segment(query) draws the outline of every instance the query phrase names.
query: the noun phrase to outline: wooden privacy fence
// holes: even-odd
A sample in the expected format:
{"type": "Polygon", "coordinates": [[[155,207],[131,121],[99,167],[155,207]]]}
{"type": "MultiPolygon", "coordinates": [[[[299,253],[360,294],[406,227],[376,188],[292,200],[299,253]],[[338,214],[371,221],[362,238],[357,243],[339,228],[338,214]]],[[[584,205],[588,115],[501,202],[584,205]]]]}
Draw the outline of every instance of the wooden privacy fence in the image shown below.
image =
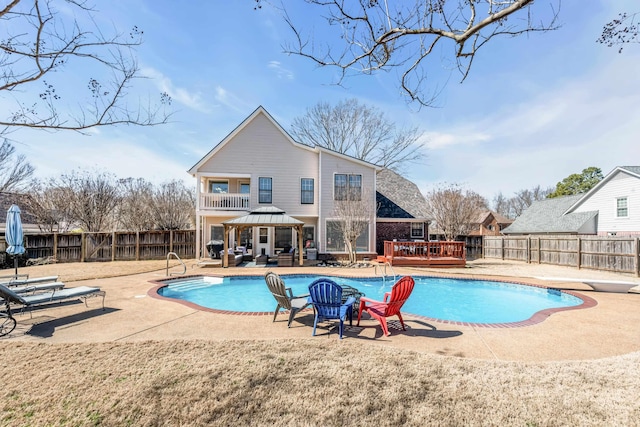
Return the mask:
{"type": "Polygon", "coordinates": [[[485,236],[483,240],[483,257],[522,261],[529,263],[549,264],[623,273],[632,273],[640,277],[640,238],[636,237],[582,236],[485,236]]]}
{"type": "Polygon", "coordinates": [[[52,233],[25,235],[25,245],[29,259],[40,259],[53,258],[58,262],[90,262],[136,260],[150,260],[165,259],[168,252],[175,252],[181,259],[195,258],[195,230],[169,230],[165,231],[121,232],[52,233]]]}

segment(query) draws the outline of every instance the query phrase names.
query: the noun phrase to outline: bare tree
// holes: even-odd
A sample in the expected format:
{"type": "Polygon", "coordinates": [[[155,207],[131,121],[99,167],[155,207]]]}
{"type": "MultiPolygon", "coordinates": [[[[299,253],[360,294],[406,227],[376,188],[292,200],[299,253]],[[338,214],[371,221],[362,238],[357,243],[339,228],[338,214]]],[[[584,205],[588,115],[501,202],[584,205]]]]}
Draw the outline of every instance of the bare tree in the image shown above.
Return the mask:
{"type": "Polygon", "coordinates": [[[604,44],[609,47],[619,46],[618,52],[622,53],[624,45],[631,43],[640,43],[640,24],[638,21],[639,13],[625,13],[619,13],[618,18],[612,20],[603,27],[603,31],[601,35],[597,40],[598,43],[604,44]]]}
{"type": "Polygon", "coordinates": [[[290,131],[291,135],[300,142],[312,146],[319,146],[397,171],[401,171],[405,164],[420,161],[424,156],[424,145],[420,140],[422,134],[417,128],[405,129],[397,129],[394,123],[385,117],[383,112],[375,108],[360,104],[357,99],[350,99],[334,105],[325,102],[321,102],[308,109],[304,115],[294,119],[290,131]]]}
{"type": "Polygon", "coordinates": [[[169,115],[165,109],[171,102],[169,95],[162,92],[157,102],[145,101],[133,105],[128,99],[128,93],[134,81],[140,77],[134,49],[142,43],[143,32],[136,27],[127,32],[108,35],[96,25],[95,10],[91,9],[86,0],[14,0],[8,2],[0,12],[2,31],[0,38],[0,94],[4,99],[13,101],[14,107],[5,118],[0,117],[0,135],[21,128],[84,131],[93,127],[123,124],[148,126],[167,122],[169,115]],[[56,77],[69,69],[86,73],[84,78],[73,79],[76,85],[65,92],[56,77]]]}
{"type": "MultiPolygon", "coordinates": [[[[511,37],[527,33],[554,30],[558,10],[552,8],[548,17],[534,18],[534,0],[418,0],[414,1],[362,0],[305,0],[316,9],[309,10],[306,16],[322,16],[326,25],[309,25],[308,21],[295,22],[287,12],[287,6],[278,7],[294,34],[294,41],[284,47],[286,52],[307,58],[319,65],[336,67],[340,72],[337,84],[342,83],[346,77],[354,73],[373,74],[380,70],[398,69],[400,87],[411,101],[416,101],[423,105],[431,105],[438,91],[426,88],[428,60],[433,55],[436,64],[441,67],[443,50],[450,46],[453,66],[459,70],[463,81],[469,74],[474,57],[479,50],[495,37],[502,36],[511,37]],[[304,31],[309,28],[325,37],[321,41],[315,40],[304,31]]],[[[258,9],[264,3],[273,3],[268,0],[256,0],[258,9]]]]}
{"type": "Polygon", "coordinates": [[[115,229],[116,223],[114,215],[117,211],[120,200],[120,193],[116,178],[111,174],[106,172],[98,173],[86,171],[74,171],[68,174],[63,174],[56,182],[57,186],[65,190],[69,209],[70,219],[85,231],[93,232],[104,231],[111,231],[115,229]]]}
{"type": "Polygon", "coordinates": [[[25,199],[26,209],[33,216],[41,231],[48,232],[67,232],[75,224],[71,213],[69,201],[71,197],[71,189],[67,187],[62,187],[54,180],[48,181],[34,181],[29,191],[29,197],[25,199]]]}
{"type": "Polygon", "coordinates": [[[533,202],[545,199],[553,190],[553,188],[543,188],[539,185],[530,189],[526,189],[520,190],[514,194],[514,196],[508,199],[500,193],[496,195],[493,201],[493,209],[500,214],[508,218],[514,219],[522,214],[533,202]]]}
{"type": "Polygon", "coordinates": [[[155,221],[153,209],[154,197],[154,186],[143,178],[127,178],[119,181],[122,193],[122,197],[117,216],[118,218],[119,228],[131,231],[144,231],[153,229],[155,225],[155,221]]]}
{"type": "Polygon", "coordinates": [[[487,209],[487,201],[477,193],[469,190],[464,190],[457,184],[452,184],[448,185],[444,184],[439,187],[434,189],[426,195],[428,213],[435,223],[435,227],[441,230],[444,235],[446,240],[453,241],[459,236],[466,236],[477,219],[479,209],[487,209]]]}
{"type": "Polygon", "coordinates": [[[24,190],[28,184],[28,181],[34,173],[34,168],[26,159],[24,155],[19,155],[15,153],[15,147],[5,138],[0,147],[0,192],[20,192],[24,190]]]}
{"type": "Polygon", "coordinates": [[[372,192],[359,188],[347,190],[343,200],[336,200],[334,206],[334,215],[337,219],[337,223],[346,245],[349,255],[349,261],[352,265],[357,262],[357,240],[369,226],[375,213],[375,203],[372,192]]]}
{"type": "Polygon", "coordinates": [[[182,181],[175,180],[160,185],[154,192],[152,207],[152,211],[157,229],[166,230],[173,230],[191,228],[193,225],[193,216],[195,212],[195,196],[192,190],[186,187],[182,181]]]}

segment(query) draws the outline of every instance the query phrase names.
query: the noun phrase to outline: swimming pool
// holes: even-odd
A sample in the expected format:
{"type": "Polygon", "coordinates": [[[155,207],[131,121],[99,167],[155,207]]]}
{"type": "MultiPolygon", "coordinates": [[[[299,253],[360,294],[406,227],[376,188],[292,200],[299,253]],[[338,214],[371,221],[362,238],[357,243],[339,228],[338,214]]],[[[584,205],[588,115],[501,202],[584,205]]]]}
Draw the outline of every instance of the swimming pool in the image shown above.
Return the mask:
{"type": "MultiPolygon", "coordinates": [[[[412,294],[403,307],[404,313],[445,321],[481,324],[496,324],[521,322],[531,318],[534,314],[544,310],[577,307],[584,303],[583,298],[556,290],[505,282],[465,279],[442,278],[425,276],[413,276],[416,284],[412,294]]],[[[168,280],[156,292],[161,296],[185,301],[210,309],[235,312],[274,312],[275,300],[267,288],[262,276],[208,277],[207,275],[188,278],[168,280]]],[[[339,284],[353,286],[371,298],[380,300],[393,284],[393,279],[330,277],[339,284]]],[[[287,287],[291,287],[295,295],[308,294],[308,285],[315,279],[329,276],[313,275],[281,275],[287,287]]]]}

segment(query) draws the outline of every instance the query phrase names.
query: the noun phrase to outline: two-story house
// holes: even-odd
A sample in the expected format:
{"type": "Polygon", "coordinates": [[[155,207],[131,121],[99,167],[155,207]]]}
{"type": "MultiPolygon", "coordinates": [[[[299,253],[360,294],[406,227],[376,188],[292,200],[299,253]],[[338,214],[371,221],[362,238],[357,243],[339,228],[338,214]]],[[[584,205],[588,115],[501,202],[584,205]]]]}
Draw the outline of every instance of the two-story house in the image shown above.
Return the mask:
{"type": "MultiPolygon", "coordinates": [[[[297,247],[301,240],[305,248],[314,247],[321,253],[330,253],[339,257],[347,251],[338,226],[339,221],[334,208],[336,200],[342,200],[348,191],[371,199],[371,211],[368,227],[357,240],[357,253],[375,254],[375,195],[377,166],[324,148],[307,146],[294,141],[263,107],[259,107],[189,170],[196,179],[196,254],[204,256],[207,242],[227,240],[230,248],[242,246],[251,253],[272,255],[290,246],[297,247]],[[258,209],[264,212],[285,212],[288,217],[304,224],[300,227],[271,220],[256,226],[242,227],[239,233],[232,231],[225,237],[225,224],[258,209]],[[296,234],[302,229],[302,238],[296,234]]],[[[259,222],[246,222],[253,225],[259,222]]]]}

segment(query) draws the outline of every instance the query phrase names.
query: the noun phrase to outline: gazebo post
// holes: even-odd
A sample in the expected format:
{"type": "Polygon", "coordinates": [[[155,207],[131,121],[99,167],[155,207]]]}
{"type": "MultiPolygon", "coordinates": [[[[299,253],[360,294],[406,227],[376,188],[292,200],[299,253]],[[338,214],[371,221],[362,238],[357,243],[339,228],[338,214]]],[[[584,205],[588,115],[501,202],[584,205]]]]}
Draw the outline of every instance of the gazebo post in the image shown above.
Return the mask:
{"type": "Polygon", "coordinates": [[[228,235],[230,228],[229,226],[225,225],[224,226],[224,230],[223,247],[222,266],[225,268],[229,267],[228,266],[228,243],[229,243],[228,239],[228,235]]]}
{"type": "Polygon", "coordinates": [[[302,233],[303,229],[302,225],[297,225],[296,228],[298,236],[298,242],[299,262],[299,266],[304,266],[303,255],[303,237],[302,233]]]}

